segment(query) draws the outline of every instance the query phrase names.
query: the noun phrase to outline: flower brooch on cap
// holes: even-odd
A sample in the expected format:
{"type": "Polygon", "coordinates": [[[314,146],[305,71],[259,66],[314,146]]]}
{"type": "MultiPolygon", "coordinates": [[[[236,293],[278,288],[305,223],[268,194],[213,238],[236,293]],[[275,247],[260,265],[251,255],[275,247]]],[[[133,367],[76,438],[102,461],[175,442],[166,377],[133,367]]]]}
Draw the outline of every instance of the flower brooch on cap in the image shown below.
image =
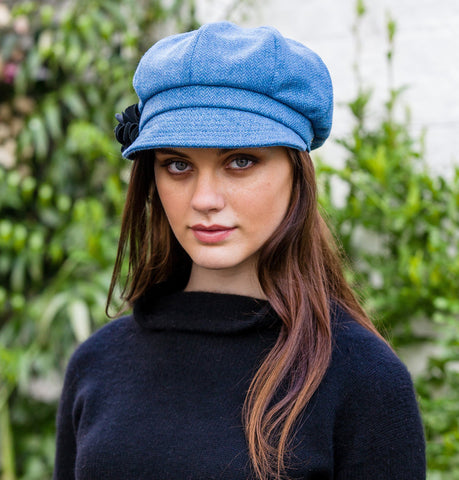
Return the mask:
{"type": "Polygon", "coordinates": [[[116,138],[121,145],[121,153],[132,144],[139,134],[139,128],[140,112],[137,103],[126,108],[125,112],[114,114],[119,123],[114,130],[116,138]]]}

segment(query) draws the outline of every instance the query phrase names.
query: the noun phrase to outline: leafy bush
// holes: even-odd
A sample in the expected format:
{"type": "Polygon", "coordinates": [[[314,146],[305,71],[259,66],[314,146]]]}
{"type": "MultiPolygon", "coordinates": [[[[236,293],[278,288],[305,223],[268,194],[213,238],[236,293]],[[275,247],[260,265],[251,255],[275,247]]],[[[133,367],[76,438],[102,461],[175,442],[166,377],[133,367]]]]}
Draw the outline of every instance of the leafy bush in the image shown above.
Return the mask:
{"type": "MultiPolygon", "coordinates": [[[[192,0],[156,1],[140,0],[82,0],[65,2],[16,0],[0,4],[0,470],[3,480],[50,478],[54,453],[54,422],[60,383],[65,365],[76,344],[105,322],[104,305],[118,238],[119,216],[124,199],[128,165],[120,157],[118,145],[113,141],[114,114],[136,100],[126,88],[141,53],[157,38],[171,30],[185,30],[196,26],[192,0]]],[[[368,118],[369,91],[361,87],[357,97],[349,106],[356,122],[351,136],[340,141],[348,156],[342,169],[320,164],[319,177],[323,183],[323,202],[356,272],[353,279],[362,285],[368,305],[400,353],[429,348],[429,357],[421,356],[416,383],[426,428],[430,480],[459,480],[459,378],[458,369],[459,266],[458,243],[459,171],[449,178],[431,176],[423,159],[422,139],[414,139],[409,130],[409,118],[395,119],[402,91],[391,89],[382,122],[370,128],[368,118]],[[344,193],[336,202],[336,190],[344,193]]],[[[390,46],[387,58],[392,58],[395,23],[390,21],[388,27],[390,46]]],[[[362,0],[357,2],[358,22],[363,20],[365,10],[362,0]]]]}
{"type": "MultiPolygon", "coordinates": [[[[382,120],[371,128],[367,108],[372,93],[360,84],[358,96],[348,105],[355,121],[351,136],[338,141],[346,151],[346,159],[342,168],[333,168],[323,163],[319,165],[318,174],[323,186],[322,204],[332,220],[333,226],[353,267],[353,281],[360,285],[367,305],[382,330],[388,332],[392,343],[420,373],[416,377],[416,385],[426,430],[429,480],[452,480],[459,479],[459,272],[459,168],[449,177],[432,176],[423,158],[422,138],[414,138],[410,132],[409,112],[399,120],[401,89],[390,89],[382,120]]],[[[388,26],[389,50],[387,56],[390,71],[396,23],[389,19],[388,26]]],[[[362,2],[358,2],[359,9],[358,22],[362,21],[365,10],[362,2]]]]}
{"type": "Polygon", "coordinates": [[[184,30],[196,27],[193,0],[158,1],[136,0],[82,0],[66,2],[20,0],[0,4],[0,185],[0,430],[0,465],[3,479],[45,479],[51,476],[54,452],[55,415],[62,374],[69,356],[78,343],[106,321],[104,310],[109,281],[114,261],[119,230],[119,215],[123,204],[128,164],[121,158],[119,147],[113,139],[114,115],[135,101],[134,92],[128,87],[140,55],[168,30],[184,30]]]}

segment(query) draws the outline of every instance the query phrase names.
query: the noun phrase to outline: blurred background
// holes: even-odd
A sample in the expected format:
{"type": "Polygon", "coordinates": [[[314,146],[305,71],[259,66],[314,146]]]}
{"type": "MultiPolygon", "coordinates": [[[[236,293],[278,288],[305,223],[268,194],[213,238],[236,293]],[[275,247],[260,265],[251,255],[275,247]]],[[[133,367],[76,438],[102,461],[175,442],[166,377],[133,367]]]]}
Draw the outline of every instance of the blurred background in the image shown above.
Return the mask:
{"type": "Polygon", "coordinates": [[[167,34],[194,29],[204,22],[228,19],[249,27],[270,23],[287,36],[299,40],[320,54],[329,68],[335,85],[336,111],[331,140],[314,155],[324,213],[350,259],[349,279],[362,293],[367,310],[410,369],[416,385],[428,443],[428,480],[459,480],[459,118],[459,5],[456,0],[371,0],[160,0],[9,0],[0,0],[0,480],[46,480],[52,477],[56,412],[65,366],[75,347],[108,321],[104,309],[116,248],[130,163],[122,159],[113,135],[114,115],[136,101],[130,82],[139,58],[152,43],[167,34]]]}

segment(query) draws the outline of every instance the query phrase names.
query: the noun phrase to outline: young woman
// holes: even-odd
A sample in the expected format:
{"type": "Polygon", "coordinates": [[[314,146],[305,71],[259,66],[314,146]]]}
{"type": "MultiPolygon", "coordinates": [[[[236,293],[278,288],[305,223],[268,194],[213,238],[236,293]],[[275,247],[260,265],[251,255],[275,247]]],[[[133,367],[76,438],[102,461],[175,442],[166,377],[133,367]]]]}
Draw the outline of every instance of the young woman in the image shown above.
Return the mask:
{"type": "Polygon", "coordinates": [[[315,174],[308,152],[322,144],[330,133],[332,113],[332,87],[327,69],[316,53],[267,27],[246,30],[227,22],[204,25],[199,30],[166,38],[153,46],[140,61],[133,82],[140,101],[120,116],[116,133],[125,157],[134,160],[109,301],[120,278],[123,258],[128,252],[129,272],[123,286],[123,299],[133,307],[133,314],[108,323],[78,348],[68,365],[59,411],[55,479],[285,479],[419,480],[425,478],[424,437],[411,380],[405,367],[374,328],[343,277],[338,253],[317,208],[315,174]]]}

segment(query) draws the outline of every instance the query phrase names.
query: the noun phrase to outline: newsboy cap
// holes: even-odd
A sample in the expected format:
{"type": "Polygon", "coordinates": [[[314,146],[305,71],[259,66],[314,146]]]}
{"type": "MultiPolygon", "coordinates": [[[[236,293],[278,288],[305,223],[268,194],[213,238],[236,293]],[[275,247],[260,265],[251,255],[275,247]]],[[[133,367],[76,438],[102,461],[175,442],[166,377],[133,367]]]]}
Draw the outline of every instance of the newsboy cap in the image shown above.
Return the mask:
{"type": "Polygon", "coordinates": [[[135,152],[162,147],[213,147],[224,148],[286,146],[301,150],[310,150],[319,147],[329,135],[332,121],[333,95],[329,72],[319,56],[301,43],[284,37],[274,28],[266,26],[255,28],[242,28],[229,22],[205,24],[197,30],[164,38],[153,45],[140,60],[134,76],[133,85],[139,98],[138,109],[140,116],[137,138],[122,153],[127,158],[135,158],[135,152]]]}

